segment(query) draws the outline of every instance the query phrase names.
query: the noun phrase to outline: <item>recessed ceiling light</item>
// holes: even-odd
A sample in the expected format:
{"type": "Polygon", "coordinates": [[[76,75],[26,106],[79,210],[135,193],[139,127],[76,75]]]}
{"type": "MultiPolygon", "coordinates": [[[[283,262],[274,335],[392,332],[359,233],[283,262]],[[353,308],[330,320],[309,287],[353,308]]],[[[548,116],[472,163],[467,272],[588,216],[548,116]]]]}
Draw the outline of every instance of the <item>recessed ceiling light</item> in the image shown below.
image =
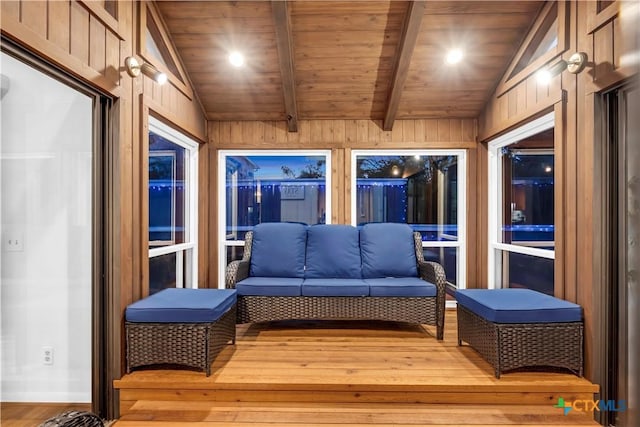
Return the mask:
{"type": "Polygon", "coordinates": [[[229,54],[229,60],[232,65],[236,67],[240,67],[244,65],[244,57],[240,52],[234,51],[229,54]]]}
{"type": "Polygon", "coordinates": [[[463,54],[462,50],[458,49],[453,49],[448,52],[446,58],[446,62],[449,64],[456,64],[460,62],[463,58],[463,54]]]}

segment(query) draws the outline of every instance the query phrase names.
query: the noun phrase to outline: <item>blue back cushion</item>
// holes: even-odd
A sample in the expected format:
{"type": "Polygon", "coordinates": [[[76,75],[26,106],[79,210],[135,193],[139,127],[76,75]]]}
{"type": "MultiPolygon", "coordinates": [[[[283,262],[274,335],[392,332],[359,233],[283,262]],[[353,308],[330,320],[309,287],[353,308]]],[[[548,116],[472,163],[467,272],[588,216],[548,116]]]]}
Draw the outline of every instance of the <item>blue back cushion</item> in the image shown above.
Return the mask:
{"type": "Polygon", "coordinates": [[[360,240],[363,278],[396,277],[418,277],[414,244],[413,231],[407,224],[393,223],[372,223],[364,225],[360,231],[360,240]]]}
{"type": "Polygon", "coordinates": [[[308,228],[307,233],[306,267],[305,278],[346,278],[361,279],[361,262],[359,242],[359,233],[356,227],[348,225],[315,225],[308,228]]]}
{"type": "Polygon", "coordinates": [[[306,235],[307,237],[306,226],[298,223],[262,223],[254,227],[250,267],[250,276],[269,277],[292,277],[303,278],[304,272],[306,235]]]}

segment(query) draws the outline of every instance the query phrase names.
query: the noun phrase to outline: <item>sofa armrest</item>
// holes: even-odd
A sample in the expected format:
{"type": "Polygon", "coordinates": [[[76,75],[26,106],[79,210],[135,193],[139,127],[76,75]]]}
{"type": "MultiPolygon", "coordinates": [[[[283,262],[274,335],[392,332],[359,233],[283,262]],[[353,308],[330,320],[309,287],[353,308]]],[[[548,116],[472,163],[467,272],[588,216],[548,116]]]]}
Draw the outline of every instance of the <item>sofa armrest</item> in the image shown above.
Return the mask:
{"type": "Polygon", "coordinates": [[[227,265],[225,275],[225,287],[228,289],[234,289],[237,282],[243,280],[249,276],[250,260],[240,260],[238,261],[233,261],[227,265]]]}
{"type": "Polygon", "coordinates": [[[447,281],[445,272],[443,268],[439,263],[430,261],[420,261],[418,264],[419,267],[420,277],[425,280],[437,286],[438,293],[445,292],[446,286],[447,281]]]}
{"type": "Polygon", "coordinates": [[[446,288],[447,281],[445,272],[443,268],[439,263],[429,261],[419,260],[418,265],[421,278],[435,285],[437,290],[436,303],[437,307],[437,339],[443,340],[444,323],[446,288]]]}

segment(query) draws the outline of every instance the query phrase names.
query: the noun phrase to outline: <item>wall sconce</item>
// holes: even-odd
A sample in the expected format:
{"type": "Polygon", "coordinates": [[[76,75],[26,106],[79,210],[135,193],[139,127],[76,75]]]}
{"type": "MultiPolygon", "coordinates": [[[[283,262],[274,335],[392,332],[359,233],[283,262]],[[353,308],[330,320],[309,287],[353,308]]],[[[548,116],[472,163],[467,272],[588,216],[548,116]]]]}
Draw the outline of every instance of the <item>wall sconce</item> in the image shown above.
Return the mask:
{"type": "Polygon", "coordinates": [[[127,57],[125,60],[125,64],[126,70],[129,75],[134,78],[139,76],[141,72],[145,75],[152,79],[159,84],[162,85],[168,81],[168,78],[166,74],[158,70],[151,65],[145,62],[140,63],[135,57],[127,57]]]}
{"type": "Polygon", "coordinates": [[[540,70],[537,74],[538,83],[539,82],[543,84],[548,84],[552,78],[562,73],[565,69],[573,74],[578,74],[584,69],[587,63],[587,57],[586,53],[580,52],[576,52],[570,56],[568,61],[562,59],[556,63],[540,70]]]}

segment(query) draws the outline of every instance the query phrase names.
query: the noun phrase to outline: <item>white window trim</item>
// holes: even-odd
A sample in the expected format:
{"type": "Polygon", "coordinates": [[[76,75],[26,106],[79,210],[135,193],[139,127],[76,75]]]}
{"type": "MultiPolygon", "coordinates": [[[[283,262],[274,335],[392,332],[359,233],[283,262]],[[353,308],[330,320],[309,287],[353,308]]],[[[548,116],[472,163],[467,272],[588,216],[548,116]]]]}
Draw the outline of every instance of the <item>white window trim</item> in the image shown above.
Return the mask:
{"type": "MultiPolygon", "coordinates": [[[[467,161],[466,150],[462,149],[458,149],[446,150],[442,149],[424,150],[415,149],[411,150],[352,150],[351,155],[351,224],[357,226],[356,216],[354,214],[357,210],[357,202],[356,198],[357,190],[357,173],[356,169],[358,156],[413,156],[417,155],[426,156],[449,156],[453,155],[458,156],[457,200],[458,236],[457,241],[422,241],[423,248],[428,247],[436,247],[441,248],[450,247],[454,247],[458,248],[457,255],[456,275],[457,279],[457,289],[466,289],[466,248],[467,200],[466,196],[467,192],[467,161]]],[[[447,306],[451,307],[455,306],[455,302],[447,301],[447,306]]]]}
{"type": "Polygon", "coordinates": [[[551,112],[489,142],[488,165],[488,238],[488,289],[494,289],[499,287],[496,265],[496,251],[505,251],[551,259],[555,259],[555,251],[525,246],[504,243],[500,241],[501,237],[502,215],[501,216],[502,196],[501,188],[502,166],[500,159],[500,149],[526,138],[555,127],[555,114],[551,112]]]}
{"type": "Polygon", "coordinates": [[[149,131],[154,133],[186,149],[189,153],[185,176],[188,180],[187,202],[185,219],[187,222],[185,226],[187,242],[179,244],[149,249],[148,256],[151,258],[172,253],[185,252],[186,263],[182,263],[182,258],[178,255],[176,268],[177,280],[176,287],[185,287],[182,279],[184,270],[186,267],[186,281],[193,289],[198,287],[198,203],[198,152],[199,144],[175,129],[150,116],[149,121],[149,131]]]}
{"type": "Polygon", "coordinates": [[[330,225],[332,213],[332,188],[331,184],[332,166],[331,150],[253,150],[250,149],[246,150],[219,150],[218,153],[218,208],[218,289],[225,289],[226,253],[226,248],[232,246],[244,246],[244,241],[239,240],[229,241],[226,240],[226,194],[225,190],[226,180],[226,157],[231,156],[279,156],[286,157],[315,156],[324,156],[326,160],[325,169],[325,204],[326,208],[325,213],[325,223],[330,225]]]}

